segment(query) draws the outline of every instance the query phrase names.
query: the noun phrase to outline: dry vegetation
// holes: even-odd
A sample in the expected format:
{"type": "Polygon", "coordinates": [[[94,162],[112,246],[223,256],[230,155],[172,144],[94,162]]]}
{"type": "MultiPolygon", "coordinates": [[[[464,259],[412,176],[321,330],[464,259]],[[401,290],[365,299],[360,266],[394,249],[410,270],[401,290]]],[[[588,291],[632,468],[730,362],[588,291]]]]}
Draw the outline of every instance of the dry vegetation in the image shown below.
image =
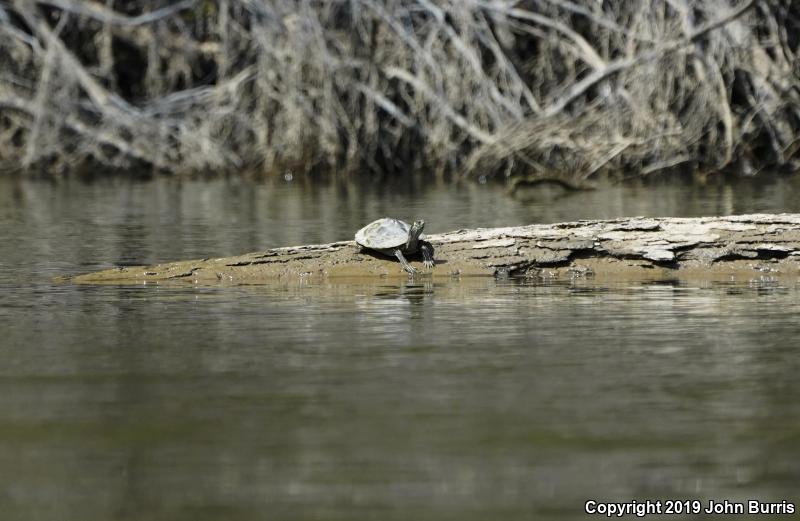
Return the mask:
{"type": "Polygon", "coordinates": [[[763,168],[797,170],[800,117],[800,4],[792,0],[603,0],[588,2],[549,0],[0,0],[0,165],[5,168],[61,173],[89,168],[186,173],[236,171],[241,169],[388,173],[424,170],[432,175],[521,176],[558,174],[578,181],[608,172],[642,175],[658,172],[758,171],[763,168]]]}

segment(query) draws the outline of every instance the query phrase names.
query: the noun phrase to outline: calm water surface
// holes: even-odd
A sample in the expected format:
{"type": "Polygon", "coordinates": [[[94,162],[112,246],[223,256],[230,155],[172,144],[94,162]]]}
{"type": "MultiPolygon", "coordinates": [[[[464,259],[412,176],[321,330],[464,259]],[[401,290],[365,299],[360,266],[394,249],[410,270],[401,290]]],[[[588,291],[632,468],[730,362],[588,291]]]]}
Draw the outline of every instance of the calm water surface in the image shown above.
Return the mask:
{"type": "Polygon", "coordinates": [[[489,186],[421,190],[333,186],[312,188],[241,181],[44,182],[0,180],[0,520],[416,520],[581,519],[585,500],[677,499],[788,500],[800,508],[800,358],[798,352],[800,285],[794,280],[758,279],[736,283],[560,282],[545,284],[474,279],[433,282],[292,284],[239,287],[79,287],[50,284],[50,277],[119,265],[242,253],[278,246],[348,239],[360,225],[382,215],[425,218],[431,231],[631,215],[682,216],[800,210],[800,183],[785,180],[712,187],[609,188],[549,202],[516,200],[489,186]]]}

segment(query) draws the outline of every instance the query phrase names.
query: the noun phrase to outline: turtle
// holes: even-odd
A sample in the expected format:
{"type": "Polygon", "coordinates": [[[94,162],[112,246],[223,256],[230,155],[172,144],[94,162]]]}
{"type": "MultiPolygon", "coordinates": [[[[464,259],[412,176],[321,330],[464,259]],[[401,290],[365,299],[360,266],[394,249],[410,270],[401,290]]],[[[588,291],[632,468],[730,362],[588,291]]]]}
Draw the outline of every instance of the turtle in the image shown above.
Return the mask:
{"type": "Polygon", "coordinates": [[[395,256],[400,262],[404,270],[411,274],[415,274],[418,270],[411,266],[403,255],[416,254],[420,250],[424,260],[423,265],[427,268],[432,268],[435,264],[433,256],[434,250],[431,244],[425,240],[425,236],[422,233],[425,224],[424,220],[417,220],[411,225],[399,219],[385,217],[374,221],[357,231],[355,235],[355,241],[360,248],[372,250],[390,256],[395,256]]]}

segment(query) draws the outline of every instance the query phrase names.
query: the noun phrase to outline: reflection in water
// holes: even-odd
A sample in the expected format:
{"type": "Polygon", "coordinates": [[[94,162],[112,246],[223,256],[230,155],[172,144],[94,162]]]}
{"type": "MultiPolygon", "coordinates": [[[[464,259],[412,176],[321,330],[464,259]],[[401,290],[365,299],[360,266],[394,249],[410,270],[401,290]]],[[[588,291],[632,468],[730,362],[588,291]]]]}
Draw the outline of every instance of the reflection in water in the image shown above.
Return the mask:
{"type": "Polygon", "coordinates": [[[528,206],[476,187],[411,196],[374,190],[267,188],[242,182],[109,184],[15,184],[19,197],[0,179],[0,234],[17,240],[0,242],[0,507],[3,520],[60,519],[92,520],[347,519],[578,519],[587,499],[705,498],[794,500],[800,472],[800,361],[796,353],[798,290],[796,282],[767,280],[741,284],[654,282],[605,284],[584,280],[533,284],[522,281],[463,278],[446,282],[299,283],[244,287],[79,287],[51,285],[47,278],[120,261],[142,262],[245,252],[273,246],[347,238],[358,226],[379,215],[424,216],[439,230],[630,214],[700,214],[754,211],[794,210],[790,184],[763,188],[745,200],[724,189],[667,189],[655,195],[628,188],[564,199],[558,208],[528,206]]]}
{"type": "Polygon", "coordinates": [[[797,287],[777,286],[727,286],[565,283],[545,285],[467,279],[443,284],[338,284],[235,288],[89,288],[85,313],[73,313],[57,299],[38,312],[58,317],[51,328],[38,329],[36,314],[21,319],[3,345],[0,460],[14,478],[0,502],[21,519],[50,510],[83,519],[175,519],[261,518],[265,511],[284,513],[281,518],[482,519],[501,511],[513,517],[537,514],[574,518],[586,497],[737,497],[742,493],[767,497],[793,495],[798,473],[798,363],[794,347],[797,287]]]}

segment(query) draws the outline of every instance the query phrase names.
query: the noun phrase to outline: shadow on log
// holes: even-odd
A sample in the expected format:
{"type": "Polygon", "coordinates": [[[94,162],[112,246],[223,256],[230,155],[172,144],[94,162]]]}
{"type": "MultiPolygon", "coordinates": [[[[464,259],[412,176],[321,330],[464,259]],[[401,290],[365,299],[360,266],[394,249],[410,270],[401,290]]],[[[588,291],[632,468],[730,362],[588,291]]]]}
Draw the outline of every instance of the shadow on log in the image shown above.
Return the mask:
{"type": "MultiPolygon", "coordinates": [[[[422,272],[417,277],[449,278],[467,276],[521,277],[542,279],[587,277],[608,278],[748,278],[770,276],[798,276],[800,272],[800,214],[756,215],[695,218],[630,218],[485,229],[461,230],[427,237],[436,249],[437,266],[425,271],[419,258],[408,259],[422,272]]],[[[326,244],[279,248],[232,257],[185,261],[138,267],[123,267],[66,278],[66,282],[96,284],[128,284],[181,282],[197,284],[256,284],[276,281],[330,278],[395,278],[407,276],[396,260],[358,251],[353,240],[326,244]]]]}

